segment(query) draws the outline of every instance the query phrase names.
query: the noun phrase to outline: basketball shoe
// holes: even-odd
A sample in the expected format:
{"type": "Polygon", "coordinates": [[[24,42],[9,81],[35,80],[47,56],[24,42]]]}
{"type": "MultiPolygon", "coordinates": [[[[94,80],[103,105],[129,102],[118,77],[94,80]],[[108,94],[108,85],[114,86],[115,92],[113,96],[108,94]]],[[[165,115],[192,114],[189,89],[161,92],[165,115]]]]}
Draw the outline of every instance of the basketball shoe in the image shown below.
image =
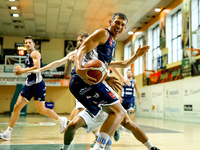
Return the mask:
{"type": "Polygon", "coordinates": [[[114,134],[114,140],[117,141],[120,139],[121,135],[118,128],[117,129],[114,134]]]}
{"type": "Polygon", "coordinates": [[[59,119],[59,123],[58,123],[60,127],[60,133],[63,133],[65,130],[67,122],[67,118],[65,117],[60,117],[59,119]]]}
{"type": "Polygon", "coordinates": [[[3,133],[0,134],[0,139],[2,139],[8,141],[11,139],[11,134],[5,131],[1,130],[3,133]]]}

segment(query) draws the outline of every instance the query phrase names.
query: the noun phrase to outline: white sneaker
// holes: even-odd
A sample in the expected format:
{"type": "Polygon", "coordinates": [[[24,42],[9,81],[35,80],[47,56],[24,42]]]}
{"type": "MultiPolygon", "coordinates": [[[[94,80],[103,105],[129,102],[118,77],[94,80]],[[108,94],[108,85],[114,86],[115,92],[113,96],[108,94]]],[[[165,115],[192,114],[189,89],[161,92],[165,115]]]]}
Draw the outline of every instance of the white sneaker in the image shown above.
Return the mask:
{"type": "Polygon", "coordinates": [[[63,133],[65,130],[67,122],[67,118],[65,117],[60,117],[59,123],[58,123],[60,127],[60,133],[63,133]]]}
{"type": "Polygon", "coordinates": [[[0,134],[0,139],[2,139],[8,141],[11,139],[11,134],[8,133],[8,132],[1,130],[3,133],[0,134]]]}

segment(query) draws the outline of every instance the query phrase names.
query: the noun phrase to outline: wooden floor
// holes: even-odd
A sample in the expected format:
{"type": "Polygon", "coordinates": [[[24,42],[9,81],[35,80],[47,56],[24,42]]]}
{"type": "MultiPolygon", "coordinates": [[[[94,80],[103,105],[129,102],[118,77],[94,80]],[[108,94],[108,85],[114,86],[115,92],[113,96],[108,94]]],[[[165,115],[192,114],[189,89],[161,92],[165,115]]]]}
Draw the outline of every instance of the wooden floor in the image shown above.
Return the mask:
{"type": "MultiPolygon", "coordinates": [[[[18,123],[16,124],[12,133],[12,137],[11,141],[6,141],[0,140],[0,150],[59,150],[63,142],[63,134],[59,134],[59,127],[57,124],[57,122],[50,118],[44,116],[38,115],[29,115],[26,117],[20,117],[18,123]]],[[[168,120],[156,119],[140,118],[136,118],[135,122],[143,129],[154,145],[158,147],[162,150],[200,150],[200,124],[196,123],[192,123],[172,121],[168,120]]],[[[135,139],[131,133],[124,129],[120,129],[121,138],[118,142],[113,141],[113,145],[112,150],[146,150],[146,148],[139,142],[135,139]]],[[[77,130],[75,138],[72,145],[72,150],[86,150],[90,148],[90,143],[92,143],[94,139],[94,135],[92,133],[88,134],[86,132],[83,128],[77,130]]],[[[0,129],[6,130],[9,120],[9,116],[0,115],[0,129]]]]}

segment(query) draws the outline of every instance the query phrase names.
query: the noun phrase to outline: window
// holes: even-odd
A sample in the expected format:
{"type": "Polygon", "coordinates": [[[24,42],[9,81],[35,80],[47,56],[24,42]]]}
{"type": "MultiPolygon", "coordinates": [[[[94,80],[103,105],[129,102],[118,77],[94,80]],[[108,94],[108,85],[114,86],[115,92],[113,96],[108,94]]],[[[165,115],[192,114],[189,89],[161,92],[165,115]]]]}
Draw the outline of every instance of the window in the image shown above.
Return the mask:
{"type": "Polygon", "coordinates": [[[160,49],[160,37],[159,33],[160,35],[159,31],[160,33],[159,26],[158,24],[157,26],[152,29],[152,47],[153,47],[152,51],[153,55],[152,53],[153,57],[153,63],[152,61],[153,65],[153,69],[157,69],[158,65],[157,67],[157,58],[161,56],[162,54],[161,50],[160,49]]]}
{"type": "Polygon", "coordinates": [[[198,15],[199,27],[200,29],[200,0],[198,0],[198,11],[199,11],[198,15]]]}
{"type": "Polygon", "coordinates": [[[195,0],[191,1],[192,3],[191,7],[192,23],[192,46],[195,48],[199,49],[200,47],[200,0],[195,0]]]}
{"type": "MultiPolygon", "coordinates": [[[[139,57],[134,63],[134,74],[135,76],[143,73],[143,57],[139,57]]],[[[143,40],[141,36],[139,39],[138,37],[135,41],[134,48],[134,50],[135,54],[137,50],[138,48],[140,44],[142,48],[143,44],[143,40]]]]}
{"type": "Polygon", "coordinates": [[[172,62],[176,62],[182,59],[182,51],[181,40],[182,24],[182,15],[181,10],[178,10],[177,12],[173,14],[171,20],[172,18],[172,54],[171,52],[172,57],[170,58],[172,58],[172,62]]]}

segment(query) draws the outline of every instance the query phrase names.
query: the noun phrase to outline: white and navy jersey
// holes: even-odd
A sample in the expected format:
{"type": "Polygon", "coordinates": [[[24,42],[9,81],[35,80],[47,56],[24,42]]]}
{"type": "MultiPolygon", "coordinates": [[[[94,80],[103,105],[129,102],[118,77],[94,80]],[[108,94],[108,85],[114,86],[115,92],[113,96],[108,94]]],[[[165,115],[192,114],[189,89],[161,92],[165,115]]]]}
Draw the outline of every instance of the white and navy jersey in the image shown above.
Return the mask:
{"type": "Polygon", "coordinates": [[[133,79],[129,82],[131,82],[131,86],[129,86],[125,84],[124,85],[122,88],[122,97],[131,97],[135,96],[134,91],[135,86],[134,79],[133,79]]]}
{"type": "MultiPolygon", "coordinates": [[[[39,73],[27,73],[27,75],[26,86],[30,86],[34,84],[40,83],[42,81],[42,77],[41,72],[39,73]]],[[[34,66],[32,58],[30,57],[32,52],[26,55],[25,65],[26,63],[26,68],[30,68],[34,66]]],[[[40,67],[42,67],[42,59],[40,59],[40,67]]]]}
{"type": "Polygon", "coordinates": [[[97,59],[101,60],[108,68],[108,66],[110,63],[114,54],[115,49],[116,45],[116,43],[113,39],[109,30],[108,29],[104,29],[108,31],[110,35],[108,39],[105,44],[99,45],[93,50],[86,54],[85,55],[83,59],[82,66],[84,66],[87,61],[88,63],[88,61],[93,59],[97,59]]]}

